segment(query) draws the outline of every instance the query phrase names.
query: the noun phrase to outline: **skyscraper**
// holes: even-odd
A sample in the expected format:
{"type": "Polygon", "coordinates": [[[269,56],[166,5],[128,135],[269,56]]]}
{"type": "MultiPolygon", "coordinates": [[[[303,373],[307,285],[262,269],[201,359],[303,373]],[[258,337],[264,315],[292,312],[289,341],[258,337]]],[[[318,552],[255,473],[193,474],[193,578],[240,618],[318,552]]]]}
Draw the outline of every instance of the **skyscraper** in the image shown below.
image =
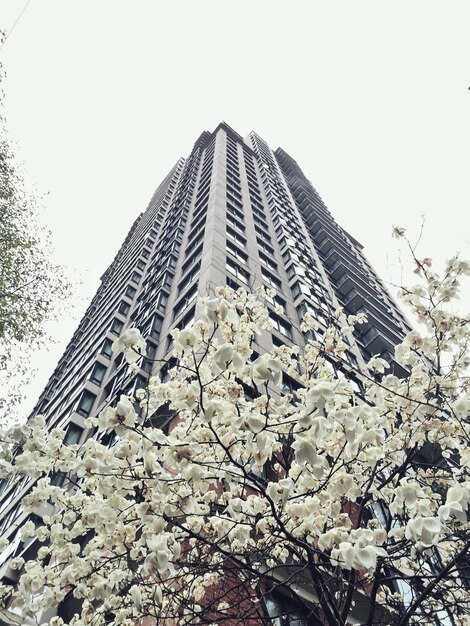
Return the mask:
{"type": "MultiPolygon", "coordinates": [[[[101,284],[32,413],[45,415],[48,426],[65,428],[67,442],[82,442],[89,436],[84,420],[115,400],[117,396],[145,386],[150,373],[165,377],[169,365],[157,364],[169,357],[172,349],[171,329],[185,327],[194,319],[197,296],[210,294],[220,284],[251,289],[263,285],[275,291],[270,312],[274,330],[260,339],[260,350],[284,344],[301,344],[306,341],[299,328],[302,317],[309,310],[318,321],[320,335],[337,308],[342,307],[349,313],[365,312],[368,321],[359,327],[342,363],[335,363],[338,376],[347,376],[359,391],[361,382],[354,375],[373,354],[381,354],[399,374],[400,366],[393,362],[393,349],[410,327],[366,259],[360,244],[337,224],[294,160],[280,148],[274,151],[254,132],[244,139],[223,122],[212,133],[202,132],[188,158],[179,160],[155,192],[146,210],[137,217],[115,258],[101,278],[101,284]],[[122,356],[113,358],[112,343],[128,326],[137,326],[147,340],[147,356],[137,377],[130,376],[122,356]],[[283,314],[275,310],[275,303],[283,306],[283,314]]],[[[19,531],[26,518],[20,503],[33,486],[30,480],[3,482],[1,486],[0,534],[9,539],[9,548],[1,555],[0,574],[7,578],[15,575],[7,566],[11,557],[35,548],[21,541],[19,531]]],[[[283,391],[294,389],[297,381],[284,374],[283,391]]]]}

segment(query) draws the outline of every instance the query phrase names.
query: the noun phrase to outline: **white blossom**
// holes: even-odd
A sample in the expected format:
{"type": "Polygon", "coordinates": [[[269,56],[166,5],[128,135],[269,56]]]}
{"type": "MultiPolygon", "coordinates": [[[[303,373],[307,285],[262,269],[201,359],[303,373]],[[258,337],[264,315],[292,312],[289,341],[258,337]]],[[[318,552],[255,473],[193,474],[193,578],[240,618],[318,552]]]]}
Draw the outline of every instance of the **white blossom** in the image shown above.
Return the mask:
{"type": "MultiPolygon", "coordinates": [[[[260,333],[269,328],[269,314],[260,301],[266,294],[220,287],[213,298],[200,301],[201,318],[190,327],[172,332],[178,361],[165,383],[153,375],[144,390],[124,394],[84,423],[99,433],[79,445],[65,445],[66,428],[50,427],[42,415],[2,432],[0,463],[3,490],[23,490],[21,522],[31,515],[4,549],[18,583],[0,585],[0,597],[30,622],[43,610],[55,609],[69,592],[80,609],[71,626],[97,626],[112,618],[120,626],[149,622],[176,623],[184,611],[188,624],[199,623],[209,597],[212,603],[214,624],[238,619],[246,591],[250,606],[262,606],[262,596],[277,576],[288,575],[291,595],[306,585],[306,571],[328,581],[329,593],[317,598],[318,589],[304,588],[314,609],[330,609],[330,626],[343,608],[345,584],[356,570],[354,598],[378,585],[375,621],[387,613],[392,622],[405,605],[381,579],[390,575],[422,590],[435,583],[436,589],[408,621],[426,625],[447,606],[466,607],[458,566],[438,580],[429,563],[452,564],[469,537],[468,508],[470,499],[468,417],[470,413],[468,378],[470,331],[468,323],[446,307],[446,300],[458,295],[458,277],[470,271],[470,265],[455,258],[448,261],[446,278],[438,277],[428,258],[422,259],[418,285],[402,293],[422,321],[419,331],[411,331],[395,349],[396,358],[410,371],[401,376],[385,373],[388,363],[379,355],[370,358],[367,369],[356,372],[365,392],[357,393],[347,379],[335,377],[344,365],[345,335],[352,333],[351,326],[365,321],[362,313],[348,317],[337,310],[332,327],[302,348],[279,347],[252,360],[256,342],[265,345],[260,333]],[[296,380],[298,388],[294,394],[279,394],[284,372],[296,380]],[[21,542],[28,542],[29,560],[16,551],[21,542]],[[55,484],[59,471],[65,479],[62,485],[55,484]]],[[[146,347],[136,329],[128,329],[114,345],[134,366],[146,347]]],[[[302,330],[318,330],[318,324],[306,314],[302,330]]],[[[361,603],[361,619],[368,620],[369,601],[361,603]]],[[[352,606],[344,621],[358,618],[352,606]]],[[[51,618],[50,626],[61,626],[60,618],[51,618]]]]}
{"type": "Polygon", "coordinates": [[[145,352],[146,346],[145,341],[142,337],[140,331],[136,328],[130,327],[124,331],[124,332],[118,339],[114,341],[112,348],[114,353],[119,353],[123,352],[126,360],[130,364],[135,363],[141,356],[145,356],[145,352]]]}

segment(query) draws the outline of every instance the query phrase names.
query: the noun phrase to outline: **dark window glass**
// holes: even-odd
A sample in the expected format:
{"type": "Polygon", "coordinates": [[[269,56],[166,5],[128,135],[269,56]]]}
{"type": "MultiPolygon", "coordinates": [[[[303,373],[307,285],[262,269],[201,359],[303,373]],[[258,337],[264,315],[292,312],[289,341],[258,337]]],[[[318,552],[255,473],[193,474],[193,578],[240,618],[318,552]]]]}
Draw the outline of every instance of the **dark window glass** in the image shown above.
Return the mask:
{"type": "Polygon", "coordinates": [[[84,390],[79,400],[77,405],[76,412],[85,417],[89,416],[93,406],[96,396],[88,390],[84,390]]]}
{"type": "Polygon", "coordinates": [[[226,282],[227,286],[228,286],[234,290],[237,291],[240,287],[240,285],[233,280],[231,278],[227,277],[226,282]]]}
{"type": "Polygon", "coordinates": [[[153,365],[153,359],[155,358],[156,350],[156,346],[148,341],[146,349],[146,356],[142,363],[142,369],[148,373],[150,373],[152,369],[153,365]]]}
{"type": "Polygon", "coordinates": [[[130,298],[132,299],[136,293],[136,289],[130,285],[129,284],[126,288],[125,295],[130,298]]]}
{"type": "Polygon", "coordinates": [[[96,362],[91,371],[90,378],[90,380],[94,383],[98,385],[100,385],[103,380],[106,370],[106,366],[98,362],[96,362]]]}
{"type": "Polygon", "coordinates": [[[111,339],[107,338],[106,338],[103,343],[100,353],[106,357],[111,359],[112,353],[112,345],[113,343],[111,339]]]}
{"type": "Polygon", "coordinates": [[[118,319],[114,318],[111,325],[110,330],[110,332],[116,335],[118,335],[121,333],[124,323],[118,319]]]}
{"type": "Polygon", "coordinates": [[[276,277],[271,274],[266,270],[262,267],[261,272],[263,279],[267,282],[272,286],[280,290],[281,288],[281,281],[276,277]]]}
{"type": "Polygon", "coordinates": [[[125,316],[126,315],[127,315],[130,309],[130,305],[126,302],[124,301],[122,301],[119,306],[118,311],[121,314],[125,316]]]}
{"type": "Polygon", "coordinates": [[[227,227],[227,238],[229,238],[233,241],[245,247],[246,245],[246,239],[234,230],[229,227],[227,227]]]}
{"type": "Polygon", "coordinates": [[[248,284],[250,277],[249,273],[229,258],[227,256],[226,261],[226,268],[231,272],[238,278],[242,280],[248,284]]]}
{"type": "Polygon", "coordinates": [[[78,443],[84,430],[74,423],[70,423],[68,427],[63,441],[67,445],[72,445],[78,443]]]}
{"type": "Polygon", "coordinates": [[[317,626],[321,623],[312,616],[309,616],[305,608],[297,601],[281,594],[273,592],[266,599],[266,608],[269,615],[272,620],[272,624],[276,626],[317,626]]]}
{"type": "Polygon", "coordinates": [[[174,309],[174,315],[173,319],[176,319],[184,310],[189,304],[197,295],[197,285],[194,285],[178,302],[174,309]]]}
{"type": "Polygon", "coordinates": [[[292,340],[292,334],[291,325],[281,318],[274,314],[270,312],[269,316],[273,324],[273,328],[277,330],[282,334],[288,338],[292,340]]]}
{"type": "Polygon", "coordinates": [[[165,311],[168,299],[168,294],[162,291],[159,295],[157,302],[157,307],[160,311],[164,312],[165,311]]]}
{"type": "Polygon", "coordinates": [[[248,256],[229,241],[226,242],[227,249],[230,253],[236,257],[237,259],[246,264],[248,260],[248,256]]]}
{"type": "Polygon", "coordinates": [[[163,322],[163,317],[162,319],[159,315],[155,315],[152,321],[152,324],[150,330],[150,336],[155,339],[158,339],[159,337],[163,322]]]}

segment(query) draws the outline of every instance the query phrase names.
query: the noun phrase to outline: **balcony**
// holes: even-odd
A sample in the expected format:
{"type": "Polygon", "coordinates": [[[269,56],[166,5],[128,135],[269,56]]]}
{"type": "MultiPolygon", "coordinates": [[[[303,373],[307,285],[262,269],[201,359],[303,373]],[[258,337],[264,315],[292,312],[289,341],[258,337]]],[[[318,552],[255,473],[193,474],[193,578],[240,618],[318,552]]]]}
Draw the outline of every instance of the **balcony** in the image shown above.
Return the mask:
{"type": "Polygon", "coordinates": [[[353,288],[348,293],[344,299],[343,303],[345,308],[351,313],[355,313],[359,308],[367,302],[367,300],[363,293],[358,291],[357,289],[353,288]]]}
{"type": "Polygon", "coordinates": [[[329,272],[330,277],[334,282],[335,287],[342,294],[347,295],[352,288],[360,288],[373,299],[379,298],[379,293],[375,287],[374,283],[370,281],[366,270],[360,271],[361,268],[357,261],[353,263],[347,263],[340,258],[334,265],[330,267],[329,272]]]}
{"type": "MultiPolygon", "coordinates": [[[[356,326],[356,332],[358,337],[366,348],[368,347],[363,343],[370,330],[376,329],[385,337],[387,338],[387,348],[391,347],[391,351],[394,352],[394,346],[401,342],[405,332],[390,318],[385,317],[382,315],[379,316],[366,305],[365,305],[358,310],[358,313],[364,313],[367,317],[367,321],[364,323],[356,326]]],[[[379,350],[375,350],[372,354],[376,354],[386,349],[385,347],[379,350]]]]}
{"type": "Polygon", "coordinates": [[[394,350],[394,343],[392,340],[376,327],[372,327],[365,333],[364,333],[360,339],[362,344],[370,355],[379,354],[383,352],[394,350]]]}
{"type": "MultiPolygon", "coordinates": [[[[316,242],[316,246],[320,254],[323,255],[327,254],[330,248],[336,249],[342,252],[345,257],[348,258],[357,259],[353,253],[350,245],[344,240],[339,238],[339,236],[335,236],[328,233],[319,245],[316,242]]],[[[321,233],[326,232],[322,229],[321,233]]]]}
{"type": "MultiPolygon", "coordinates": [[[[343,275],[335,282],[335,286],[338,292],[343,295],[347,295],[353,288],[357,287],[357,282],[353,276],[351,272],[347,271],[343,265],[343,275]]],[[[373,288],[367,280],[367,289],[370,294],[374,294],[373,288]]],[[[335,272],[335,266],[330,270],[335,272]]],[[[339,265],[342,265],[341,262],[338,262],[339,265]]]]}
{"type": "Polygon", "coordinates": [[[369,315],[371,313],[379,319],[385,319],[389,322],[391,322],[399,327],[392,316],[392,311],[379,297],[377,293],[370,294],[370,291],[365,292],[361,287],[361,285],[355,285],[355,287],[349,291],[343,301],[343,305],[349,313],[354,314],[361,310],[363,306],[369,315]]]}

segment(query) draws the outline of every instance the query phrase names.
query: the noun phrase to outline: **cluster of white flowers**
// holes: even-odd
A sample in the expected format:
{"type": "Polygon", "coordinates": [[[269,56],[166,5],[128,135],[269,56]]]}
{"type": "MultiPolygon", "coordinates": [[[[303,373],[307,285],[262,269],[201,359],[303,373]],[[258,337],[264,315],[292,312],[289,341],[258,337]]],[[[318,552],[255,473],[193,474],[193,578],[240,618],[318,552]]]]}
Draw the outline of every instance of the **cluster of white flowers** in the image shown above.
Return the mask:
{"type": "MultiPolygon", "coordinates": [[[[253,346],[264,329],[269,328],[269,314],[261,300],[265,295],[221,287],[213,298],[200,301],[201,317],[189,327],[173,332],[175,356],[180,360],[165,383],[154,377],[135,397],[122,395],[114,406],[87,420],[87,427],[99,431],[81,446],[63,444],[64,430],[50,429],[40,416],[1,435],[0,475],[6,480],[30,478],[33,486],[22,502],[26,512],[41,512],[42,524],[25,523],[20,533],[24,540],[37,537],[41,543],[36,559],[13,558],[9,567],[20,576],[14,588],[1,587],[5,602],[30,617],[71,597],[79,610],[70,625],[133,624],[142,618],[170,623],[183,613],[187,624],[196,624],[215,589],[225,583],[224,596],[212,605],[209,619],[215,623],[236,616],[244,602],[256,608],[256,597],[283,572],[288,572],[294,587],[300,587],[309,575],[325,614],[332,624],[338,611],[353,615],[353,603],[347,608],[323,586],[324,577],[340,587],[353,570],[368,583],[377,579],[376,600],[400,606],[399,595],[383,591],[387,575],[415,577],[420,590],[434,584],[441,599],[436,612],[450,598],[459,598],[458,556],[469,544],[469,423],[470,403],[462,357],[470,337],[469,328],[429,303],[437,293],[441,303],[453,294],[438,287],[433,274],[428,289],[415,290],[408,299],[434,332],[427,336],[412,332],[396,350],[396,358],[409,369],[409,377],[397,378],[379,355],[372,357],[362,378],[365,392],[359,396],[346,378],[337,378],[329,360],[342,358],[345,335],[364,320],[360,315],[347,320],[338,312],[337,323],[321,340],[311,340],[304,350],[284,348],[253,358],[253,346]],[[429,563],[432,555],[448,566],[448,576],[434,583],[429,563]],[[279,393],[284,371],[298,380],[296,395],[279,393]],[[162,431],[155,413],[162,407],[173,416],[170,428],[162,431]],[[453,355],[445,372],[433,367],[442,348],[453,355]],[[53,483],[57,472],[70,477],[62,487],[53,483]],[[114,432],[114,445],[108,448],[102,436],[114,432]]],[[[130,328],[113,345],[132,364],[145,354],[145,343],[137,330],[130,328]]],[[[470,266],[454,258],[447,268],[446,280],[449,285],[470,266]]],[[[300,327],[305,332],[319,327],[309,313],[300,327]]],[[[62,620],[54,616],[48,624],[60,626],[62,620]]]]}
{"type": "Polygon", "coordinates": [[[130,364],[134,364],[141,356],[145,356],[146,345],[144,340],[141,335],[140,331],[136,328],[130,327],[114,342],[112,348],[114,353],[124,353],[126,361],[130,364]]]}

